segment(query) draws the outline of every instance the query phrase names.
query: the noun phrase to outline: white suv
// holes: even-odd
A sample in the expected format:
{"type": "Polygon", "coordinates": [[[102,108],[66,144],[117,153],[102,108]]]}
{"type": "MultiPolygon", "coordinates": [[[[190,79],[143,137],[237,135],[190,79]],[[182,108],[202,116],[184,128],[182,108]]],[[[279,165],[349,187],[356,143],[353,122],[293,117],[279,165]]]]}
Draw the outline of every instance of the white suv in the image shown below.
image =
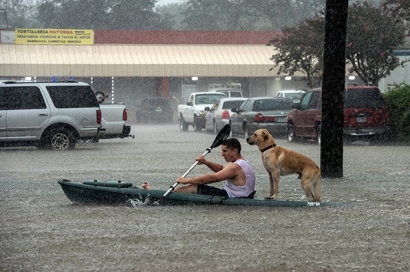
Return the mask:
{"type": "Polygon", "coordinates": [[[74,148],[77,140],[87,140],[104,135],[105,129],[101,128],[101,122],[102,116],[98,102],[92,89],[88,84],[70,81],[64,82],[19,82],[9,81],[0,83],[0,146],[27,145],[34,145],[40,148],[48,149],[50,148],[62,150],[70,149],[74,148]]]}

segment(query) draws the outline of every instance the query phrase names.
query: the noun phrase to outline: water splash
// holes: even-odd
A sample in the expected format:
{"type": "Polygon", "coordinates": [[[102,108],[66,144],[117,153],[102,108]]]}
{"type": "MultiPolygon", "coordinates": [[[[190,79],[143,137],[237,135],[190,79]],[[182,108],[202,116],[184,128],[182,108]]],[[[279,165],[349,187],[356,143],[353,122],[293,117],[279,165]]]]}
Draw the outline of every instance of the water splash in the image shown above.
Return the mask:
{"type": "Polygon", "coordinates": [[[134,199],[129,199],[128,201],[131,205],[131,206],[135,208],[135,207],[140,206],[159,206],[160,204],[158,199],[154,198],[151,201],[149,194],[144,198],[140,195],[134,199]]]}

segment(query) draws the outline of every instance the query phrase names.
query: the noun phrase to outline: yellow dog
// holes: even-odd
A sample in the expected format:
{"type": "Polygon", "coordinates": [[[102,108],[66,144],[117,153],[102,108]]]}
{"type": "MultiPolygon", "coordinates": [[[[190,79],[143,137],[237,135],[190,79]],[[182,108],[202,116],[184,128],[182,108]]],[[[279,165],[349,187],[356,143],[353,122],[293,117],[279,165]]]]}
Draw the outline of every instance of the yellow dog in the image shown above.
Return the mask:
{"type": "Polygon", "coordinates": [[[266,199],[271,199],[276,200],[278,195],[279,180],[281,176],[292,174],[299,174],[298,178],[301,179],[301,185],[306,195],[310,202],[321,202],[320,190],[321,182],[321,173],[319,168],[314,161],[304,155],[288,149],[276,145],[273,136],[265,129],[260,129],[255,131],[253,135],[249,136],[246,140],[249,145],[256,145],[261,152],[261,156],[264,168],[266,169],[269,174],[270,186],[270,196],[266,199]]]}

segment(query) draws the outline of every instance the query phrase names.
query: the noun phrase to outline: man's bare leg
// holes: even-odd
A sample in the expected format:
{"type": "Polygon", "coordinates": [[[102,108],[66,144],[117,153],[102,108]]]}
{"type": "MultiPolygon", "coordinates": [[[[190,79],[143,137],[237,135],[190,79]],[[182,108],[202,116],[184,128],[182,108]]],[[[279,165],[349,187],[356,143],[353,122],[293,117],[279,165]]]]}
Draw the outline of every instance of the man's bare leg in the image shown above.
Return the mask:
{"type": "MultiPolygon", "coordinates": [[[[178,187],[174,189],[175,192],[186,193],[197,194],[197,185],[185,185],[187,186],[178,187]]],[[[142,185],[142,188],[147,190],[151,190],[152,188],[150,184],[146,181],[144,181],[142,185]]]]}
{"type": "Polygon", "coordinates": [[[185,185],[187,186],[178,187],[174,190],[175,192],[186,193],[197,194],[198,186],[196,185],[185,185]]]}

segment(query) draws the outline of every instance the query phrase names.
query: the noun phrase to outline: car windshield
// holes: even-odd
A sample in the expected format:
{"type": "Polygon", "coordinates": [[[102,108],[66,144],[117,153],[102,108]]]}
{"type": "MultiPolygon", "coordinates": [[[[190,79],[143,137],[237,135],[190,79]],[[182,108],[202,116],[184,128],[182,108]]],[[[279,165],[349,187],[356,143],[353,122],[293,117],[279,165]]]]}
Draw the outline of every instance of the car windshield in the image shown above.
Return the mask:
{"type": "Polygon", "coordinates": [[[301,93],[285,93],[285,98],[292,99],[300,99],[304,93],[300,92],[301,93]]]}
{"type": "Polygon", "coordinates": [[[242,93],[240,92],[235,91],[231,91],[230,96],[233,97],[242,97],[242,93]]]}
{"type": "Polygon", "coordinates": [[[148,103],[150,107],[166,107],[168,105],[168,101],[167,100],[159,99],[151,99],[153,100],[149,100],[148,103]]]}
{"type": "Polygon", "coordinates": [[[223,104],[222,109],[229,109],[241,107],[239,106],[245,101],[240,100],[238,101],[225,101],[223,104]]]}
{"type": "Polygon", "coordinates": [[[212,104],[216,103],[219,99],[226,97],[224,94],[220,93],[219,94],[215,93],[213,94],[199,94],[195,96],[195,104],[199,105],[202,104],[212,104]]]}
{"type": "Polygon", "coordinates": [[[381,94],[378,90],[379,89],[355,89],[351,90],[347,90],[345,94],[345,98],[344,107],[347,108],[383,108],[385,105],[383,98],[381,94]]]}
{"type": "Polygon", "coordinates": [[[291,110],[292,108],[293,103],[292,101],[287,99],[281,100],[268,99],[264,99],[262,100],[256,100],[253,107],[253,111],[264,111],[283,110],[291,110]]]}

